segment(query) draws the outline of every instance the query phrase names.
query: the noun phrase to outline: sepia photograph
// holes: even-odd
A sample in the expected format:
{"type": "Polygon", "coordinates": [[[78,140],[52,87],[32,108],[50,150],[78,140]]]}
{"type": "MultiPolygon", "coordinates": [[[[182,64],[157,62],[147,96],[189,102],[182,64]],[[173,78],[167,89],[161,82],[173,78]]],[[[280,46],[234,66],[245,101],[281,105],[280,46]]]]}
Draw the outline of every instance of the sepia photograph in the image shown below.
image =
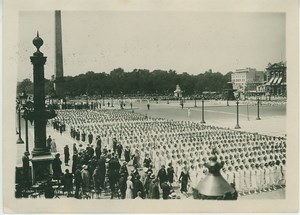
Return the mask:
{"type": "MultiPolygon", "coordinates": [[[[255,202],[273,204],[278,201],[287,202],[292,195],[291,207],[286,203],[273,212],[298,210],[298,205],[294,203],[299,194],[291,194],[291,190],[298,192],[298,159],[298,57],[298,53],[290,49],[289,35],[291,19],[286,11],[242,11],[176,10],[76,10],[62,7],[44,10],[18,10],[15,17],[16,22],[15,59],[15,75],[9,79],[10,93],[4,88],[11,101],[4,110],[9,109],[10,138],[9,167],[13,173],[9,176],[10,189],[4,190],[11,200],[22,204],[46,201],[47,205],[62,202],[60,209],[40,212],[109,212],[100,208],[84,211],[74,209],[80,205],[98,204],[127,205],[151,204],[144,210],[140,206],[135,212],[176,212],[176,208],[160,210],[151,208],[155,205],[181,205],[179,212],[216,212],[211,207],[207,210],[184,208],[184,205],[227,204],[237,205],[249,202],[246,212],[263,212],[263,206],[255,206],[255,202]],[[63,202],[69,204],[68,209],[64,210],[63,202]],[[289,121],[295,124],[291,130],[289,121]]],[[[10,212],[39,212],[33,208],[26,210],[11,208],[4,203],[10,212]]],[[[122,211],[120,205],[118,210],[111,206],[110,212],[134,212],[133,208],[122,211]]],[[[4,154],[9,151],[4,147],[4,154]]]]}

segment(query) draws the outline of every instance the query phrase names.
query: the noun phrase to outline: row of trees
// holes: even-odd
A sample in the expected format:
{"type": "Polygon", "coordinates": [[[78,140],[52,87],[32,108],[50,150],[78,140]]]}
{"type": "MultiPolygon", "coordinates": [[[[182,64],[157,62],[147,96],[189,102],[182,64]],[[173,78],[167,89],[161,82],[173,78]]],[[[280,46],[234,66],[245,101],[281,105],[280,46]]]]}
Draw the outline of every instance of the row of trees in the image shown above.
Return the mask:
{"type": "MultiPolygon", "coordinates": [[[[191,75],[187,73],[178,74],[173,70],[166,71],[162,70],[155,70],[151,72],[145,69],[135,69],[131,72],[125,72],[122,68],[118,68],[108,73],[97,73],[90,71],[85,74],[81,74],[74,77],[66,76],[63,81],[65,96],[72,96],[89,95],[87,96],[112,94],[116,95],[123,94],[146,94],[167,95],[171,95],[175,89],[176,85],[179,84],[184,93],[184,96],[188,96],[196,94],[200,94],[204,91],[210,91],[222,93],[224,87],[231,79],[231,71],[225,75],[218,72],[212,72],[212,70],[196,75],[191,75]]],[[[24,90],[28,93],[32,93],[33,89],[32,83],[28,78],[18,84],[17,92],[19,93],[24,90]]],[[[46,94],[51,90],[51,84],[49,80],[45,80],[46,94]]]]}

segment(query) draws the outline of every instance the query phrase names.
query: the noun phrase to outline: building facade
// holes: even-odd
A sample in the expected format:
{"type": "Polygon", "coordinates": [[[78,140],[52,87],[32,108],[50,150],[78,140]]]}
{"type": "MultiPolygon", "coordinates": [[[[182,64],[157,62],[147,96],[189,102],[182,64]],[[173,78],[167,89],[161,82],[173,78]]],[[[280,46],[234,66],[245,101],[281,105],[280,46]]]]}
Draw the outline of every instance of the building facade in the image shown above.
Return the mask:
{"type": "Polygon", "coordinates": [[[263,84],[264,80],[264,72],[260,71],[258,71],[254,68],[246,68],[244,69],[237,69],[231,76],[231,81],[233,85],[233,89],[241,91],[245,93],[254,92],[256,91],[257,86],[263,84]]]}
{"type": "Polygon", "coordinates": [[[273,96],[285,96],[287,95],[286,86],[287,86],[286,81],[286,62],[278,62],[280,63],[275,63],[273,64],[269,63],[266,69],[266,76],[265,91],[266,95],[273,96]]]}

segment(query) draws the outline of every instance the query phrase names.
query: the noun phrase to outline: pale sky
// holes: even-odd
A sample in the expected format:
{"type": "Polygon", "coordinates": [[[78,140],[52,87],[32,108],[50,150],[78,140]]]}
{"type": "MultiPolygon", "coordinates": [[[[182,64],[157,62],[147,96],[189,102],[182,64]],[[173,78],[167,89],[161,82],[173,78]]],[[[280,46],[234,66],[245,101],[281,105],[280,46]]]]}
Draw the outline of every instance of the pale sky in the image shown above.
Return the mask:
{"type": "MultiPolygon", "coordinates": [[[[107,72],[120,67],[127,71],[135,69],[150,69],[175,70],[179,73],[186,72],[190,74],[200,74],[211,68],[214,72],[218,71],[224,74],[239,68],[251,67],[263,71],[269,62],[274,63],[285,59],[285,13],[226,13],[216,12],[212,13],[198,12],[127,12],[123,11],[87,12],[62,11],[62,24],[64,76],[74,76],[88,71],[101,72],[107,72]]],[[[19,44],[18,81],[28,78],[32,79],[32,66],[30,62],[30,57],[35,50],[32,41],[38,30],[44,42],[41,50],[47,58],[45,69],[45,77],[50,78],[54,73],[54,11],[52,12],[21,12],[19,18],[19,44]]]]}

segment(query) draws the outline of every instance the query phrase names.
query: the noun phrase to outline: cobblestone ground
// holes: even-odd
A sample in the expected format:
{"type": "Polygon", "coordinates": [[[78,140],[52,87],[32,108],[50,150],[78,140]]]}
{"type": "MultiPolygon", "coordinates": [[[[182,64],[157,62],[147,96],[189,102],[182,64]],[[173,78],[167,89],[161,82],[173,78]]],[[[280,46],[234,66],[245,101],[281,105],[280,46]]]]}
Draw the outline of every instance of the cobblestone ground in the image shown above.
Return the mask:
{"type": "MultiPolygon", "coordinates": [[[[240,122],[241,130],[275,136],[284,136],[286,133],[286,109],[285,105],[273,106],[266,106],[262,105],[260,109],[260,114],[261,120],[256,120],[257,112],[257,106],[248,106],[248,112],[247,109],[247,105],[240,105],[240,122]]],[[[201,121],[201,116],[202,114],[200,101],[196,102],[198,107],[194,107],[194,101],[185,102],[185,106],[182,110],[177,101],[173,101],[168,104],[160,101],[157,105],[156,101],[151,103],[150,111],[146,107],[147,102],[137,103],[139,102],[134,103],[134,111],[137,112],[146,114],[149,116],[166,118],[176,120],[184,120],[201,121]],[[191,108],[191,115],[188,119],[187,108],[191,108]]],[[[207,102],[205,109],[205,120],[207,124],[226,127],[233,129],[236,124],[236,105],[231,101],[228,107],[224,101],[222,102],[207,102]]],[[[71,153],[73,143],[80,143],[70,138],[69,131],[67,131],[61,135],[50,126],[47,126],[47,136],[52,135],[50,136],[56,140],[57,150],[61,155],[61,159],[63,162],[63,149],[65,145],[68,145],[71,153]]],[[[285,199],[285,189],[280,189],[276,191],[240,196],[239,199],[285,199]]],[[[25,150],[25,144],[17,145],[17,166],[22,166],[21,158],[25,150]]],[[[33,142],[33,126],[29,124],[29,151],[32,151],[34,145],[33,142]]],[[[186,195],[180,193],[178,184],[174,184],[175,192],[183,199],[188,198],[192,198],[191,192],[186,195]]],[[[26,125],[22,119],[22,138],[25,142],[24,126],[26,125]]],[[[71,169],[72,163],[71,159],[68,166],[62,165],[63,172],[67,168],[71,169]]],[[[100,198],[110,198],[109,195],[102,194],[100,198]]],[[[133,167],[129,163],[129,170],[133,167]]],[[[85,148],[86,143],[82,143],[85,148]]],[[[125,109],[129,107],[129,103],[125,109]]]]}

